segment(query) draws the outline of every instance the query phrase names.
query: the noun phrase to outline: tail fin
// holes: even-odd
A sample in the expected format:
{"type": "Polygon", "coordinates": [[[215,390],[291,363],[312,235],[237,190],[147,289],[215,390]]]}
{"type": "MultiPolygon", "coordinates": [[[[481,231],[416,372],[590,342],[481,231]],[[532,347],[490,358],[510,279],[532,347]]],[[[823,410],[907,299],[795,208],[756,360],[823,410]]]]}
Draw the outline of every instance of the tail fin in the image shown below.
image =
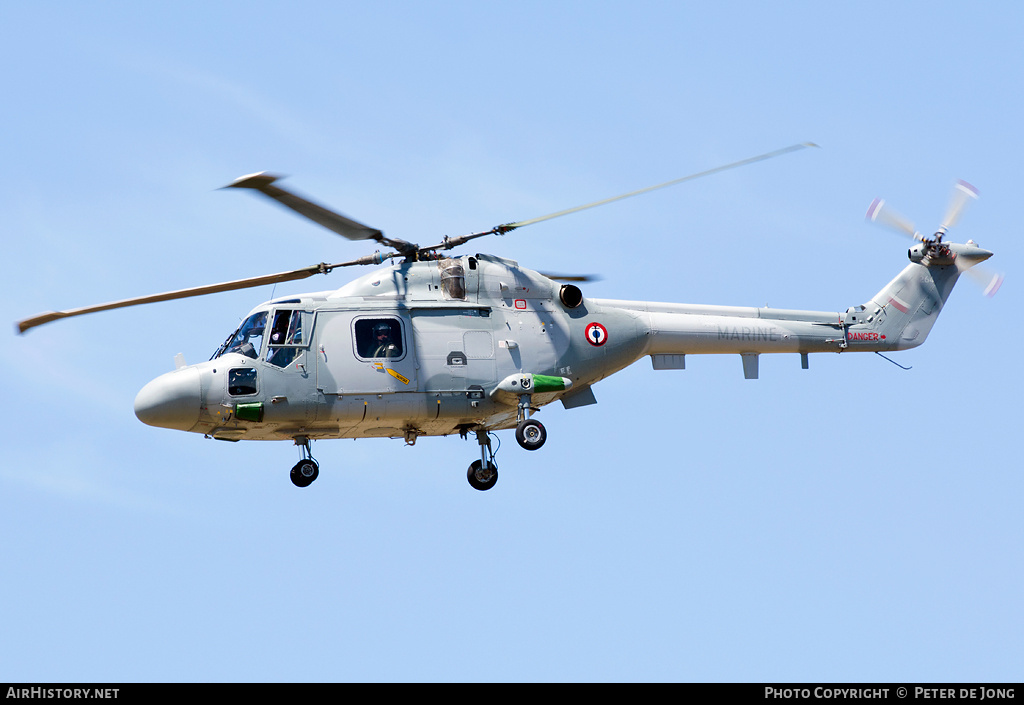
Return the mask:
{"type": "Polygon", "coordinates": [[[864,305],[864,313],[890,349],[899,350],[917,347],[924,342],[961,273],[993,254],[970,243],[964,245],[948,242],[948,256],[942,258],[914,257],[915,251],[910,251],[913,261],[885,287],[864,305]]]}

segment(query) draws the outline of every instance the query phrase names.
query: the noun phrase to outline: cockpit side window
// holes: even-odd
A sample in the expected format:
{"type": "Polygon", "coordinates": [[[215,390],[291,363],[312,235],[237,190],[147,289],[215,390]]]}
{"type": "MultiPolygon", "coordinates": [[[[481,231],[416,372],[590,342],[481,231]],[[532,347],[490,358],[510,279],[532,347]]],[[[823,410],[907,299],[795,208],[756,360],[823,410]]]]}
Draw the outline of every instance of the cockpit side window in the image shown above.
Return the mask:
{"type": "Polygon", "coordinates": [[[292,362],[299,354],[305,343],[301,311],[285,310],[278,310],[275,314],[271,329],[267,357],[267,361],[276,366],[284,368],[292,362]]]}
{"type": "Polygon", "coordinates": [[[257,381],[257,371],[253,368],[234,368],[229,371],[228,380],[228,391],[231,396],[246,396],[256,394],[258,390],[257,381]]]}
{"type": "Polygon", "coordinates": [[[361,318],[354,321],[354,330],[357,355],[365,359],[394,359],[403,357],[404,351],[401,326],[399,320],[394,318],[361,318]]]}
{"type": "Polygon", "coordinates": [[[213,357],[217,358],[225,354],[234,352],[255,359],[260,355],[262,344],[267,322],[267,313],[262,311],[252,315],[244,321],[236,331],[222,346],[213,357]]]}

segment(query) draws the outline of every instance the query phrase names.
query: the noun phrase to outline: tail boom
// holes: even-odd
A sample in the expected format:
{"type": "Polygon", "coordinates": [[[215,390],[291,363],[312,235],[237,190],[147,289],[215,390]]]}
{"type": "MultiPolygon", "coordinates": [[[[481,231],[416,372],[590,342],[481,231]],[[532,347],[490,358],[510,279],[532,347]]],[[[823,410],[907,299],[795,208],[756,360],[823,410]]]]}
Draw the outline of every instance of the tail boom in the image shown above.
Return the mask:
{"type": "Polygon", "coordinates": [[[658,369],[681,368],[683,356],[691,354],[741,354],[748,363],[751,357],[764,353],[881,352],[913,348],[923,343],[961,273],[992,255],[971,243],[964,245],[948,243],[950,257],[945,260],[914,260],[866,303],[840,312],[602,300],[594,302],[601,306],[631,312],[646,338],[641,355],[651,355],[658,369]]]}

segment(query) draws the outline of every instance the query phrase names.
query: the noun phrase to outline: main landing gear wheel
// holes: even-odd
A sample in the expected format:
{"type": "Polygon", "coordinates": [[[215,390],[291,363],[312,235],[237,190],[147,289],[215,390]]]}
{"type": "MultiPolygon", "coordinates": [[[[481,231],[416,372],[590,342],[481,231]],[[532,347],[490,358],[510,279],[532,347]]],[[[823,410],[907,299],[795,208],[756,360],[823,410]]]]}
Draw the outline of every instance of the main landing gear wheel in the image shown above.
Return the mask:
{"type": "Polygon", "coordinates": [[[299,461],[290,471],[290,478],[294,485],[298,487],[306,487],[312,483],[318,476],[318,465],[315,460],[308,458],[299,461]]]}
{"type": "Polygon", "coordinates": [[[520,446],[527,450],[536,450],[542,447],[546,440],[546,430],[540,422],[533,419],[526,419],[519,423],[516,430],[516,439],[520,446]]]}
{"type": "Polygon", "coordinates": [[[309,486],[313,481],[317,479],[319,472],[318,463],[312,457],[309,438],[304,436],[299,436],[294,439],[296,445],[300,446],[302,454],[302,459],[290,470],[290,478],[294,485],[301,488],[309,486]]]}
{"type": "Polygon", "coordinates": [[[474,489],[482,491],[489,490],[496,484],[498,476],[497,467],[494,461],[495,452],[491,448],[489,433],[485,428],[477,428],[476,435],[481,454],[480,459],[474,461],[469,467],[467,473],[468,482],[474,489]]]}
{"type": "Polygon", "coordinates": [[[471,486],[476,489],[482,491],[489,490],[496,484],[498,477],[497,467],[492,462],[488,461],[486,469],[481,460],[475,460],[469,467],[467,474],[467,478],[471,486]]]}

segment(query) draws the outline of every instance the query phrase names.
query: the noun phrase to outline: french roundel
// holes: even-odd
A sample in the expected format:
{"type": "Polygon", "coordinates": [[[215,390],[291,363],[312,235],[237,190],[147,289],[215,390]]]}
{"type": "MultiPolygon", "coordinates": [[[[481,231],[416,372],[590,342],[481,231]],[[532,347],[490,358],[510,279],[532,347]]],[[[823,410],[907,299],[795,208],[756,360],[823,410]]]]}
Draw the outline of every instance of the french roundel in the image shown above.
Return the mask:
{"type": "Polygon", "coordinates": [[[585,336],[590,344],[597,347],[604,345],[608,338],[608,333],[606,328],[602,324],[594,322],[588,325],[585,330],[585,336]]]}

